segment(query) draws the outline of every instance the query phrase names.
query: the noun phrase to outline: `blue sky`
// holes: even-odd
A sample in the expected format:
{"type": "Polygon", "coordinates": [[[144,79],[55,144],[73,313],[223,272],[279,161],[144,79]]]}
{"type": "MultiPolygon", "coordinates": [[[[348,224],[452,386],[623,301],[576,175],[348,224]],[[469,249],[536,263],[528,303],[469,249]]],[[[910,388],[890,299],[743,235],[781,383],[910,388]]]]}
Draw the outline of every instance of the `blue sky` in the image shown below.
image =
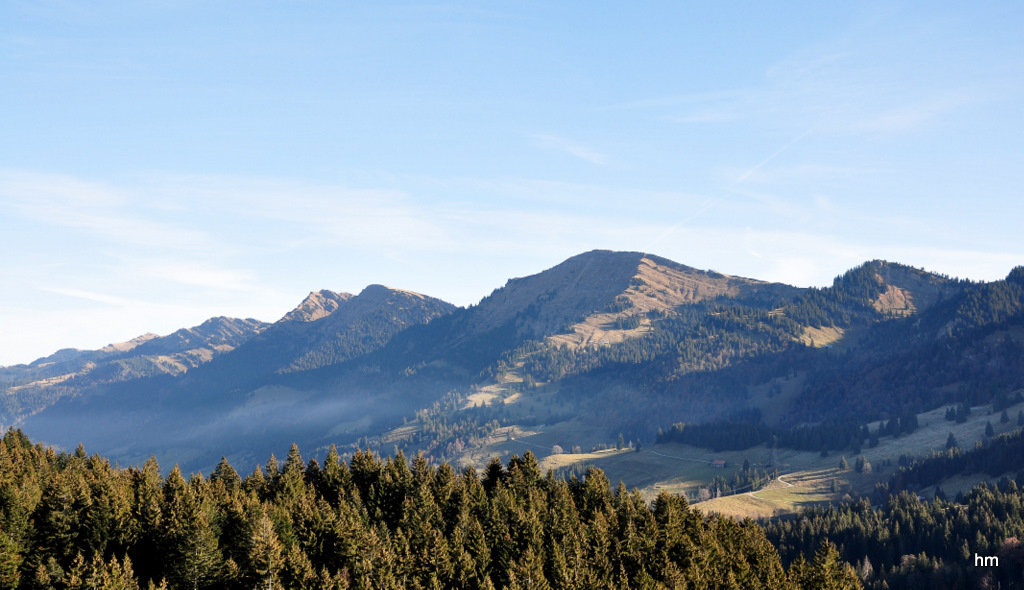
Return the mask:
{"type": "Polygon", "coordinates": [[[474,303],[510,278],[534,273],[594,248],[649,251],[698,268],[804,286],[830,284],[833,277],[866,260],[882,258],[976,280],[996,280],[1024,261],[1024,35],[1024,5],[1016,2],[959,3],[569,2],[560,3],[82,2],[41,0],[0,2],[0,311],[0,365],[27,362],[63,347],[96,348],[147,332],[163,334],[220,315],[276,320],[314,289],[357,292],[372,282],[418,291],[462,305],[474,303]]]}

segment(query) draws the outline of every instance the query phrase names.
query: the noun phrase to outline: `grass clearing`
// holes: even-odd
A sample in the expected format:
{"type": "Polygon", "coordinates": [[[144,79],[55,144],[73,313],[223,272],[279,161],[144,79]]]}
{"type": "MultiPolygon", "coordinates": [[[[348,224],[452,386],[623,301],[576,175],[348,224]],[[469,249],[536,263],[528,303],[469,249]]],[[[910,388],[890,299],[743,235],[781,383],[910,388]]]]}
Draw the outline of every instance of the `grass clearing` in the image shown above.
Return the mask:
{"type": "MultiPolygon", "coordinates": [[[[921,426],[914,433],[896,438],[882,438],[876,448],[863,449],[862,454],[872,466],[871,473],[857,473],[853,468],[856,457],[840,452],[832,453],[825,458],[813,453],[780,453],[780,463],[789,467],[785,470],[780,468],[781,480],[793,485],[783,488],[773,485],[772,489],[714,499],[696,505],[701,509],[741,518],[779,515],[793,512],[807,505],[838,500],[850,490],[865,495],[872,491],[876,482],[885,481],[896,471],[900,454],[926,455],[933,450],[944,450],[948,434],[952,432],[962,448],[969,449],[984,438],[986,423],[991,422],[997,435],[1018,429],[1015,418],[1004,424],[999,423],[999,413],[990,412],[990,406],[980,406],[972,409],[972,414],[964,424],[957,424],[944,419],[945,407],[917,415],[921,426]],[[838,467],[839,456],[846,456],[850,470],[839,472],[838,467]],[[836,480],[838,492],[831,492],[832,479],[836,480]]],[[[981,472],[954,477],[939,484],[948,496],[968,490],[981,481],[998,481],[998,477],[992,478],[981,472]]],[[[932,486],[920,491],[926,497],[933,496],[936,489],[932,486]]],[[[1018,404],[1008,409],[1008,414],[1015,415],[1024,405],[1018,404]]],[[[879,423],[872,423],[872,429],[877,428],[879,423]]]]}
{"type": "MultiPolygon", "coordinates": [[[[788,514],[810,505],[839,500],[849,492],[869,494],[877,481],[886,481],[897,469],[900,454],[926,455],[933,450],[944,450],[948,434],[952,432],[962,448],[973,448],[976,442],[983,440],[986,423],[991,422],[997,434],[1016,430],[1016,414],[1024,405],[1018,404],[1008,409],[1011,419],[1007,424],[999,424],[999,413],[990,411],[990,406],[977,407],[965,423],[957,424],[944,419],[945,407],[917,415],[921,426],[914,433],[896,438],[883,437],[875,448],[863,448],[861,453],[872,466],[870,473],[857,473],[854,469],[856,455],[851,451],[832,452],[823,458],[820,453],[777,448],[776,456],[780,478],[755,492],[718,498],[695,504],[701,509],[737,517],[761,517],[788,514]],[[845,457],[850,467],[845,471],[839,471],[840,457],[845,457]]],[[[640,450],[630,449],[551,455],[550,446],[563,439],[582,433],[583,425],[560,424],[542,431],[517,431],[516,440],[495,445],[496,454],[521,453],[531,449],[538,457],[543,471],[575,464],[591,465],[603,469],[613,485],[622,480],[630,488],[637,488],[646,500],[651,501],[661,492],[684,493],[691,499],[717,475],[729,481],[745,460],[760,470],[770,461],[771,450],[763,446],[737,451],[716,451],[675,443],[642,446],[640,450]],[[723,469],[710,466],[714,460],[724,460],[728,465],[723,469]]],[[[979,481],[995,479],[980,474],[966,476],[940,484],[948,495],[968,489],[979,481]]],[[[921,490],[927,496],[934,494],[934,489],[921,490]]]]}
{"type": "Polygon", "coordinates": [[[819,348],[832,345],[843,338],[844,332],[841,328],[829,326],[823,326],[819,328],[806,327],[799,341],[806,345],[819,348]]]}

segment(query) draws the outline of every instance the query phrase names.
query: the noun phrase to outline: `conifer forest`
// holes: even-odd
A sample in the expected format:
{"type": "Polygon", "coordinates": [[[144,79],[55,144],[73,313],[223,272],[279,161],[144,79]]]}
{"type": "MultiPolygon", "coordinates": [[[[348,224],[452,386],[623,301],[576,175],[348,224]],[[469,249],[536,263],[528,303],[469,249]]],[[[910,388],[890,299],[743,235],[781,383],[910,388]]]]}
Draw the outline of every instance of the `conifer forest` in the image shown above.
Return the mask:
{"type": "Polygon", "coordinates": [[[282,464],[274,457],[245,477],[224,460],[210,474],[185,477],[175,465],[165,478],[154,460],[124,470],[80,447],[72,453],[56,453],[12,429],[0,440],[0,589],[270,588],[928,588],[1019,587],[1024,580],[1024,492],[1019,481],[1005,480],[993,488],[983,484],[959,498],[925,502],[903,491],[874,506],[867,497],[849,504],[807,510],[793,518],[759,522],[708,515],[691,507],[683,496],[664,493],[648,504],[620,483],[615,488],[599,468],[566,480],[541,472],[531,452],[503,463],[495,457],[483,473],[429,464],[423,456],[381,458],[359,450],[345,461],[333,448],[323,462],[304,459],[294,444],[282,464]],[[1000,568],[971,567],[973,551],[1001,558],[1000,568]]]}

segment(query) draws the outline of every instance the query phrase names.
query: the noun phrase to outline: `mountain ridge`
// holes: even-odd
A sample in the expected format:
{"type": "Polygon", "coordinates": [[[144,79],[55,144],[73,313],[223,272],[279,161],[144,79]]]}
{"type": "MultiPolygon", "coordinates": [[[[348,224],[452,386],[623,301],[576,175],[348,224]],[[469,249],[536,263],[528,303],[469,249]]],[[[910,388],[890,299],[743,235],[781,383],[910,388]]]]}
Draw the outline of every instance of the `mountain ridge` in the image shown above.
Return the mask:
{"type": "MultiPolygon", "coordinates": [[[[74,436],[91,443],[102,436],[128,460],[159,449],[164,458],[177,449],[194,465],[207,465],[201,441],[223,436],[227,448],[251,459],[276,442],[295,441],[315,449],[336,443],[394,445],[411,453],[421,449],[436,458],[467,458],[492,447],[493,423],[545,424],[546,432],[567,432],[589,423],[585,439],[593,444],[618,431],[640,441],[676,421],[747,420],[781,426],[854,416],[873,420],[952,398],[937,384],[927,393],[912,386],[914,376],[898,373],[898,364],[928,353],[934,343],[923,335],[955,320],[968,327],[963,308],[995,298],[981,286],[894,263],[870,260],[837,277],[830,288],[801,288],[693,268],[650,253],[598,250],[579,254],[534,275],[511,279],[475,305],[463,308],[417,293],[371,284],[358,294],[312,291],[297,307],[231,350],[178,375],[167,372],[147,380],[95,384],[24,422],[43,439],[69,445],[74,436]],[[80,426],[83,416],[101,423],[121,414],[120,423],[133,424],[116,442],[106,429],[80,426]],[[890,386],[871,386],[869,366],[891,371],[890,386]],[[829,370],[845,390],[829,389],[829,370]],[[140,442],[143,431],[154,441],[140,442]]],[[[973,332],[958,348],[976,355],[989,354],[973,332]]],[[[158,348],[159,340],[144,336],[126,352],[158,348]]],[[[956,376],[936,366],[928,383],[956,376]]],[[[1009,387],[1009,373],[990,373],[998,387],[1009,387]]],[[[1002,298],[1017,282],[991,286],[1002,298]]],[[[1015,352],[1000,355],[1001,363],[1013,363],[1015,352]]],[[[80,386],[82,379],[69,379],[59,387],[80,386]]],[[[1020,311],[1009,310],[1006,321],[1016,322],[1020,311]]],[[[194,336],[176,333],[179,342],[194,336]]]]}

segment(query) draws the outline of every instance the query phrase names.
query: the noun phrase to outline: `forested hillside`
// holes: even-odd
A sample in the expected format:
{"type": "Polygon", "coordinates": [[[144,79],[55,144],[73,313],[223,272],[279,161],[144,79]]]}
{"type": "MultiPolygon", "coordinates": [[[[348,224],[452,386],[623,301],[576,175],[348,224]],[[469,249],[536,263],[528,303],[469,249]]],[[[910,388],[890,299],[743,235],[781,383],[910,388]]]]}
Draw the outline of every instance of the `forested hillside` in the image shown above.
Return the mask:
{"type": "Polygon", "coordinates": [[[1024,534],[1024,475],[1015,480],[1006,480],[994,489],[983,484],[956,500],[921,501],[915,495],[905,492],[889,497],[882,509],[874,508],[866,497],[858,502],[808,509],[796,517],[766,524],[767,536],[779,550],[785,563],[797,562],[810,554],[808,548],[826,539],[836,544],[843,558],[854,564],[867,588],[943,589],[964,588],[1024,588],[1024,552],[1020,540],[1024,534]],[[978,567],[975,555],[997,559],[988,561],[989,567],[978,567]]]}
{"type": "Polygon", "coordinates": [[[1017,269],[1007,280],[982,285],[955,281],[891,263],[871,262],[842,275],[830,288],[807,290],[787,302],[761,294],[695,303],[650,318],[650,328],[642,337],[587,349],[540,347],[525,358],[523,371],[540,381],[559,380],[565,399],[590,399],[584,412],[595,424],[607,424],[610,432],[624,431],[639,439],[659,428],[666,430],[674,423],[748,423],[762,431],[746,438],[754,445],[770,439],[761,417],[762,409],[777,402],[751,400],[753,390],[763,389],[772,397],[789,378],[800,376],[799,390],[773,425],[784,444],[799,448],[827,449],[854,448],[868,440],[870,433],[859,431],[867,421],[892,420],[946,404],[981,405],[1024,387],[1024,340],[1019,330],[1024,324],[1024,294],[1017,269]],[[825,327],[853,336],[836,341],[837,346],[806,346],[798,340],[808,329],[825,327]],[[910,302],[910,287],[917,288],[916,304],[904,303],[899,309],[882,305],[897,290],[910,302]],[[828,424],[821,436],[806,436],[809,432],[785,434],[786,429],[809,424],[828,424]],[[904,289],[886,283],[884,277],[902,282],[904,289]]]}
{"type": "Polygon", "coordinates": [[[957,292],[917,315],[880,323],[868,331],[855,350],[833,356],[830,363],[820,363],[812,368],[809,383],[800,396],[800,404],[810,416],[837,417],[844,415],[876,419],[954,403],[980,405],[1024,386],[1024,344],[1020,330],[1024,323],[1024,288],[1017,267],[1006,280],[980,284],[965,284],[957,292]]]}
{"type": "Polygon", "coordinates": [[[584,479],[559,480],[541,473],[532,454],[511,458],[505,466],[495,458],[481,477],[471,468],[459,473],[446,463],[435,468],[419,456],[410,463],[401,455],[383,460],[359,451],[346,462],[333,449],[324,462],[304,461],[294,445],[282,464],[272,457],[244,479],[225,460],[206,478],[198,474],[185,479],[176,465],[165,479],[152,459],[140,468],[117,469],[100,456],[88,456],[81,447],[70,455],[32,444],[20,431],[9,431],[0,444],[0,588],[290,588],[677,588],[686,586],[728,588],[860,588],[852,567],[840,561],[833,545],[821,543],[811,564],[800,563],[786,572],[758,524],[700,515],[680,497],[663,494],[650,507],[620,484],[614,491],[600,470],[589,471],[584,479]]]}
{"type": "MultiPolygon", "coordinates": [[[[996,401],[1024,385],[1024,348],[1018,328],[1022,323],[1019,278],[982,285],[951,279],[899,264],[873,260],[843,274],[828,288],[797,290],[769,284],[747,284],[743,290],[658,307],[650,301],[669,298],[664,288],[654,288],[651,275],[635,276],[628,289],[645,289],[642,298],[629,290],[593,313],[604,321],[604,340],[575,346],[570,337],[581,332],[579,324],[554,337],[527,339],[486,367],[483,360],[496,354],[484,345],[471,348],[481,358],[472,368],[507,384],[504,391],[549,406],[547,413],[504,406],[487,411],[430,409],[416,415],[417,432],[397,436],[399,445],[450,458],[452,450],[488,436],[498,426],[517,424],[527,427],[574,418],[610,440],[620,433],[633,440],[682,442],[717,449],[739,449],[773,442],[787,448],[819,451],[856,450],[880,438],[914,431],[914,414],[946,404],[980,405],[996,401]],[[884,428],[867,429],[866,423],[884,420],[884,428]]],[[[510,340],[544,306],[541,300],[507,323],[505,338],[510,340]]]]}

